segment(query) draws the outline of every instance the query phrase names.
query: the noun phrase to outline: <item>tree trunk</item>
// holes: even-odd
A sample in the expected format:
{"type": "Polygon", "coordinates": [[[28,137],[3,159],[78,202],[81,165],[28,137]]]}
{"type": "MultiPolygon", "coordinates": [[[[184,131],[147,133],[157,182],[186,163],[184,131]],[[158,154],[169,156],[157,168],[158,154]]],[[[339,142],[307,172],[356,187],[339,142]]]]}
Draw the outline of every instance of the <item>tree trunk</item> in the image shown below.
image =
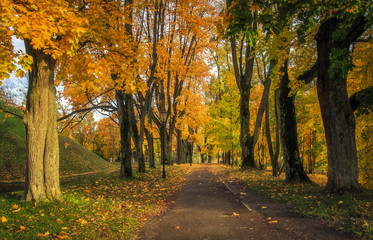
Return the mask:
{"type": "Polygon", "coordinates": [[[241,157],[242,161],[241,168],[256,168],[255,159],[254,157],[253,138],[250,134],[250,110],[249,106],[250,98],[250,88],[251,88],[250,84],[242,81],[241,83],[240,98],[240,143],[242,151],[241,157]]]}
{"type": "Polygon", "coordinates": [[[165,137],[166,153],[166,162],[164,163],[171,165],[173,164],[172,159],[172,133],[168,134],[166,129],[165,137]]]}
{"type": "Polygon", "coordinates": [[[56,98],[56,92],[54,84],[54,75],[55,61],[51,55],[46,54],[41,50],[34,49],[29,40],[25,38],[25,43],[26,53],[33,57],[32,69],[29,73],[29,86],[27,98],[27,109],[24,116],[24,121],[26,128],[27,150],[27,161],[24,197],[25,201],[45,202],[62,199],[60,190],[59,171],[59,150],[57,126],[56,105],[55,96],[56,98]]]}
{"type": "Polygon", "coordinates": [[[318,62],[317,91],[323,122],[327,146],[328,162],[328,179],[326,187],[326,192],[343,192],[353,190],[360,190],[360,186],[358,182],[358,165],[355,138],[355,118],[349,102],[347,90],[347,76],[340,72],[335,73],[331,76],[331,52],[333,48],[346,53],[342,58],[344,60],[348,59],[348,44],[346,47],[336,46],[332,39],[333,34],[339,27],[338,20],[334,17],[324,22],[320,27],[316,37],[317,45],[318,62]]]}
{"type": "Polygon", "coordinates": [[[299,149],[297,137],[297,127],[295,109],[294,96],[289,94],[291,90],[289,86],[288,65],[288,60],[285,60],[284,64],[281,68],[282,76],[280,80],[279,89],[278,109],[279,113],[280,139],[285,168],[286,178],[287,181],[307,182],[309,179],[306,174],[303,167],[301,160],[299,156],[299,149]]]}
{"type": "MultiPolygon", "coordinates": [[[[145,160],[143,151],[143,147],[144,135],[143,133],[145,128],[144,123],[140,123],[140,133],[137,127],[137,123],[133,104],[133,98],[131,94],[130,112],[131,124],[131,125],[133,140],[135,146],[136,152],[136,157],[138,164],[138,172],[145,172],[145,160]]],[[[144,114],[146,113],[141,113],[144,114]]]]}
{"type": "Polygon", "coordinates": [[[184,141],[181,138],[181,131],[178,129],[176,129],[177,139],[177,146],[176,155],[177,153],[176,159],[176,163],[180,164],[181,163],[185,163],[186,161],[186,153],[184,145],[184,141]]]}
{"type": "MultiPolygon", "coordinates": [[[[272,169],[272,175],[277,178],[279,172],[278,168],[279,168],[278,164],[279,148],[279,131],[277,122],[277,116],[276,118],[276,146],[275,144],[276,149],[274,153],[271,137],[270,127],[269,118],[269,102],[267,102],[267,104],[265,112],[265,130],[268,148],[271,161],[272,169]]],[[[277,109],[276,105],[277,101],[275,101],[275,109],[276,107],[275,114],[277,115],[277,109]]]]}
{"type": "Polygon", "coordinates": [[[190,165],[191,166],[192,166],[193,154],[193,142],[189,142],[188,140],[187,144],[188,156],[189,159],[186,159],[189,161],[190,165]]]}
{"type": "Polygon", "coordinates": [[[130,94],[124,94],[124,91],[117,90],[116,92],[117,110],[118,114],[120,131],[121,143],[121,161],[120,178],[128,178],[132,177],[132,172],[131,159],[132,155],[131,148],[131,137],[130,130],[131,126],[130,121],[130,108],[131,98],[130,94]]]}
{"type": "Polygon", "coordinates": [[[149,131],[146,128],[145,130],[145,134],[147,139],[148,145],[148,150],[149,164],[149,168],[155,168],[155,162],[154,149],[153,134],[149,131]]]}

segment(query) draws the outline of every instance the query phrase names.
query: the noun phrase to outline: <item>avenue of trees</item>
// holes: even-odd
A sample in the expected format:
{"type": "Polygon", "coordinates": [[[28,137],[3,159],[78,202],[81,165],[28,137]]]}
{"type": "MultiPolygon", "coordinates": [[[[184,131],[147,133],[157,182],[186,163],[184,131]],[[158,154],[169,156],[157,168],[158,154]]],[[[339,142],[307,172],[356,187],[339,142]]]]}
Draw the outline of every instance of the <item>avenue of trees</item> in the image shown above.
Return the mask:
{"type": "Polygon", "coordinates": [[[239,165],[243,168],[265,168],[270,165],[274,177],[285,171],[287,181],[309,182],[308,174],[317,169],[327,172],[327,192],[361,191],[358,175],[367,185],[372,184],[372,96],[373,92],[372,59],[372,2],[368,0],[295,1],[285,0],[262,1],[258,0],[124,0],[120,1],[94,0],[75,1],[65,0],[3,0],[0,5],[0,82],[12,74],[21,77],[27,75],[29,83],[25,111],[22,117],[27,130],[27,169],[24,199],[32,202],[60,200],[58,133],[68,135],[106,159],[121,160],[120,178],[132,177],[132,157],[137,162],[138,172],[154,167],[159,150],[158,139],[165,141],[165,164],[192,162],[194,149],[199,152],[202,162],[216,158],[221,162],[239,165]],[[12,41],[15,37],[24,40],[26,53],[15,50],[12,41]],[[93,110],[101,112],[101,119],[96,123],[93,110]]]}

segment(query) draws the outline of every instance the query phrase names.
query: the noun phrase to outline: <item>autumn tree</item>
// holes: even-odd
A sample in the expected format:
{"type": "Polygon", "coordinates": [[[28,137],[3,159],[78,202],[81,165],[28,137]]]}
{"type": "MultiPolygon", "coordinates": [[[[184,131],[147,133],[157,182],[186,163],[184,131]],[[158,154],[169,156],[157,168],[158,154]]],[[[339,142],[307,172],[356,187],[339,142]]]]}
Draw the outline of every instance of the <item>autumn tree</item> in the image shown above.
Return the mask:
{"type": "MultiPolygon", "coordinates": [[[[371,1],[351,1],[347,3],[336,1],[332,1],[327,3],[320,3],[309,8],[305,8],[305,13],[314,13],[315,8],[320,12],[321,20],[316,37],[318,62],[317,85],[317,91],[325,132],[328,156],[328,179],[326,191],[331,192],[343,192],[353,190],[360,190],[360,186],[358,180],[358,167],[355,137],[355,128],[356,124],[354,114],[350,104],[347,92],[347,80],[348,72],[353,68],[350,48],[351,44],[357,40],[366,30],[372,24],[371,11],[371,1]]],[[[305,20],[309,21],[310,17],[305,20]]]]}
{"type": "Polygon", "coordinates": [[[77,10],[74,3],[66,1],[29,1],[20,2],[16,1],[1,1],[1,29],[3,33],[1,38],[7,43],[4,54],[9,54],[2,63],[5,68],[1,67],[3,74],[14,70],[14,59],[17,55],[10,44],[12,35],[24,40],[27,55],[21,58],[21,63],[29,73],[29,85],[27,97],[27,108],[23,118],[26,126],[27,146],[27,166],[24,199],[30,201],[52,201],[56,199],[61,199],[61,195],[59,183],[59,158],[57,124],[54,78],[54,73],[57,59],[65,54],[73,54],[77,47],[78,38],[84,31],[85,20],[77,10]]]}
{"type": "Polygon", "coordinates": [[[134,81],[136,74],[136,45],[133,40],[132,23],[133,1],[109,1],[97,2],[93,1],[84,3],[81,10],[89,21],[90,28],[89,31],[79,43],[80,47],[77,56],[73,58],[65,58],[60,62],[63,67],[59,68],[59,78],[64,88],[65,96],[69,98],[75,109],[71,114],[75,112],[83,112],[98,109],[108,111],[110,117],[115,111],[117,115],[113,117],[114,122],[118,123],[121,136],[121,166],[120,177],[132,177],[131,156],[131,136],[130,132],[132,119],[131,117],[133,105],[132,94],[136,88],[134,81]]]}
{"type": "Polygon", "coordinates": [[[373,40],[367,38],[372,35],[372,30],[368,29],[360,38],[361,40],[354,43],[352,52],[354,68],[349,74],[347,82],[350,102],[351,106],[354,111],[356,118],[356,138],[359,169],[359,176],[363,185],[369,188],[373,186],[373,165],[371,156],[373,155],[373,150],[372,141],[369,140],[372,133],[373,125],[372,113],[373,107],[373,96],[368,94],[373,92],[373,46],[372,48],[373,40]]]}
{"type": "Polygon", "coordinates": [[[154,96],[155,110],[153,116],[154,122],[160,130],[162,123],[159,117],[160,112],[167,112],[167,134],[161,134],[161,138],[165,137],[167,149],[166,156],[167,162],[171,162],[172,138],[179,118],[183,111],[179,106],[187,106],[182,103],[188,99],[184,95],[187,89],[198,89],[198,85],[203,81],[208,74],[209,69],[204,60],[205,54],[205,50],[208,46],[209,42],[209,31],[214,21],[214,9],[209,1],[160,1],[160,14],[158,20],[159,26],[158,30],[157,53],[158,57],[155,68],[154,96]]]}

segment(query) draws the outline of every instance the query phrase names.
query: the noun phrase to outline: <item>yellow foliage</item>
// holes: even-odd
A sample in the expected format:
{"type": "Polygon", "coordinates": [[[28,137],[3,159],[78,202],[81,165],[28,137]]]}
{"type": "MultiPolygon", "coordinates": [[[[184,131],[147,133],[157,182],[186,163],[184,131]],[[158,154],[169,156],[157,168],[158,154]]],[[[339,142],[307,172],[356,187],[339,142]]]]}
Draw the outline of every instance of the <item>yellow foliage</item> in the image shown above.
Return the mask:
{"type": "Polygon", "coordinates": [[[6,219],[3,215],[0,219],[1,219],[1,223],[2,221],[3,223],[8,221],[7,218],[6,219]]]}
{"type": "MultiPolygon", "coordinates": [[[[373,129],[373,114],[371,113],[367,115],[362,115],[356,118],[356,142],[358,154],[359,172],[361,184],[368,188],[373,188],[373,143],[372,139],[373,129]]],[[[373,56],[372,39],[368,42],[362,42],[354,45],[353,59],[355,68],[349,73],[348,80],[348,90],[350,95],[361,90],[373,85],[373,56]]],[[[371,29],[368,34],[372,33],[371,29]]]]}

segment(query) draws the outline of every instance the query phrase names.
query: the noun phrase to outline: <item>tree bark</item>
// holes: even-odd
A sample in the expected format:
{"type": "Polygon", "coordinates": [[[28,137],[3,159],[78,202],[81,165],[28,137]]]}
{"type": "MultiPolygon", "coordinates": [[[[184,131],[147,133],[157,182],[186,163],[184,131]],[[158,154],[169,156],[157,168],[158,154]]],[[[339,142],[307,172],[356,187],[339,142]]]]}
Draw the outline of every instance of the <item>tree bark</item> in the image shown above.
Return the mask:
{"type": "Polygon", "coordinates": [[[117,90],[116,92],[117,110],[118,114],[120,131],[121,143],[121,159],[120,178],[128,178],[132,177],[132,172],[131,159],[132,155],[131,150],[131,137],[130,130],[131,126],[130,121],[131,94],[124,94],[124,91],[117,90]]]}
{"type": "Polygon", "coordinates": [[[176,159],[176,163],[178,164],[183,163],[183,155],[184,151],[183,148],[182,144],[183,145],[181,137],[181,131],[178,129],[176,129],[177,137],[177,146],[176,155],[177,153],[176,159]]]}
{"type": "Polygon", "coordinates": [[[46,54],[41,50],[34,49],[29,40],[25,38],[25,43],[26,53],[33,57],[32,71],[29,72],[29,86],[27,98],[27,108],[24,117],[24,121],[26,128],[27,152],[27,161],[24,197],[25,201],[45,202],[62,199],[60,190],[59,171],[59,150],[57,126],[56,93],[54,82],[54,70],[56,61],[50,55],[46,54]]]}
{"type": "MultiPolygon", "coordinates": [[[[143,151],[144,131],[145,125],[144,127],[145,116],[144,119],[140,119],[140,132],[137,127],[137,123],[134,108],[134,103],[133,105],[134,100],[131,94],[130,119],[131,117],[131,126],[133,141],[135,145],[136,153],[136,157],[138,164],[138,172],[145,172],[145,160],[143,151]]],[[[141,114],[145,115],[147,113],[143,112],[141,114]]]]}
{"type": "Polygon", "coordinates": [[[190,166],[192,166],[193,156],[193,142],[191,142],[187,141],[187,147],[188,155],[188,159],[187,159],[190,164],[190,166]]]}
{"type": "Polygon", "coordinates": [[[326,192],[343,192],[353,190],[360,190],[360,186],[358,180],[358,165],[355,138],[355,118],[349,102],[347,90],[347,77],[338,72],[331,76],[330,69],[332,64],[330,58],[332,48],[338,47],[339,51],[348,50],[349,45],[345,46],[332,46],[337,44],[332,39],[333,32],[339,29],[339,21],[335,18],[331,18],[322,23],[316,36],[318,60],[317,91],[324,127],[327,146],[328,162],[328,179],[326,187],[326,192]]]}
{"type": "Polygon", "coordinates": [[[282,76],[280,80],[278,96],[279,125],[280,127],[280,139],[285,169],[286,176],[286,180],[289,181],[306,182],[310,180],[304,170],[303,165],[299,156],[299,150],[297,132],[297,127],[294,100],[295,96],[290,94],[291,90],[289,86],[288,65],[288,60],[286,60],[281,68],[282,76]]]}
{"type": "Polygon", "coordinates": [[[265,130],[268,148],[271,161],[272,169],[272,174],[275,178],[276,177],[278,176],[279,168],[278,164],[279,150],[279,132],[277,114],[277,108],[276,106],[277,102],[275,99],[275,105],[276,125],[276,140],[275,138],[276,143],[275,146],[276,148],[274,152],[273,147],[270,130],[269,113],[269,102],[267,102],[267,104],[265,112],[265,130]]]}
{"type": "Polygon", "coordinates": [[[148,145],[148,154],[149,160],[148,158],[149,164],[149,168],[155,168],[155,162],[154,149],[153,134],[149,131],[146,128],[145,130],[145,134],[147,139],[148,145]]]}

